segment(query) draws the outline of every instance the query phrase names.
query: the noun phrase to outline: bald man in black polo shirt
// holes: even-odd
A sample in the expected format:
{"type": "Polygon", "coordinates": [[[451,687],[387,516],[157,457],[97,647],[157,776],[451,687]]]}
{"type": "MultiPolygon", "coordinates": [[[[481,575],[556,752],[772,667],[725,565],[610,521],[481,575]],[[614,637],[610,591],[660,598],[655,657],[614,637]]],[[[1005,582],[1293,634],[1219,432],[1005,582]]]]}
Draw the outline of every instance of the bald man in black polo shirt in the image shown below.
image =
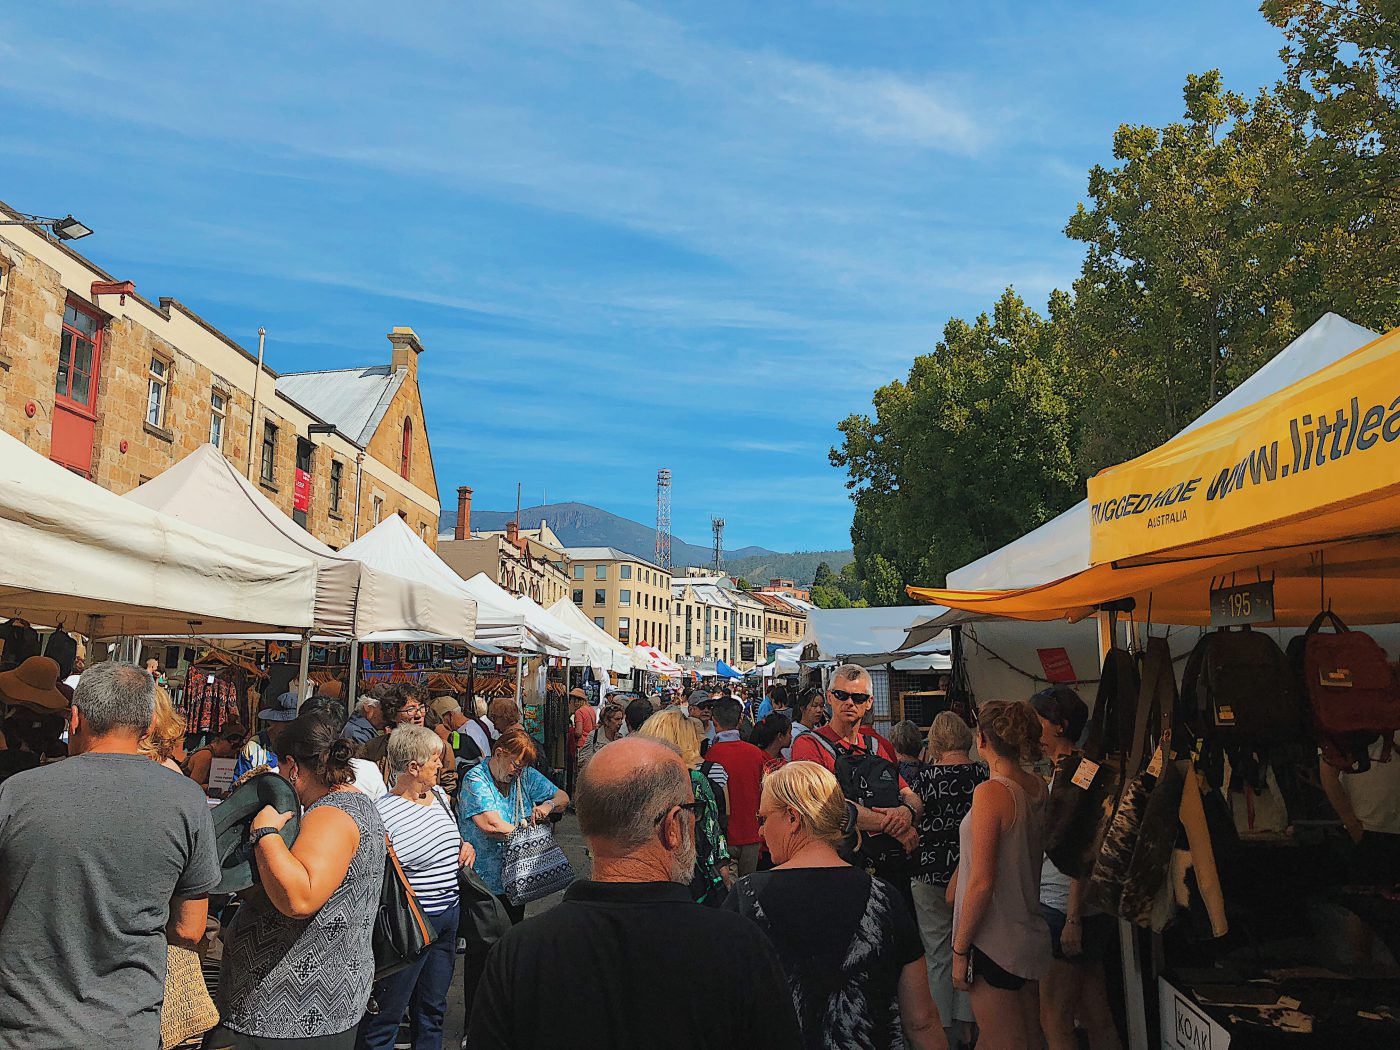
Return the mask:
{"type": "Polygon", "coordinates": [[[593,856],[593,880],[575,882],[557,907],[512,929],[490,953],[471,1014],[467,1043],[473,1050],[526,1050],[567,1047],[571,1050],[619,1050],[665,1047],[669,1050],[728,1050],[746,1045],[772,1050],[798,1050],[802,1044],[791,998],[774,949],[756,925],[736,914],[693,904],[688,889],[695,858],[694,798],[689,772],[674,751],[654,740],[628,736],[599,751],[580,776],[575,802],[581,829],[593,856]],[[632,980],[640,975],[646,982],[640,993],[632,980]]]}

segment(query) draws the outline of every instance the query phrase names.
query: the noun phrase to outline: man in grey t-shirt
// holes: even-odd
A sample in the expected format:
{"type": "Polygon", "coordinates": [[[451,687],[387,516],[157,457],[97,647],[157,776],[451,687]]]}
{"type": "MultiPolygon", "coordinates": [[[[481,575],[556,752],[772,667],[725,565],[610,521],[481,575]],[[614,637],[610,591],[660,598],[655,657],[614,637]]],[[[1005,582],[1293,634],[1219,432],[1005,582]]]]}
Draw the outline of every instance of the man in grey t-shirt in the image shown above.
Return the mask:
{"type": "Polygon", "coordinates": [[[220,876],[212,819],[203,793],[195,783],[136,751],[154,716],[154,682],[135,666],[106,663],[89,668],[80,679],[68,717],[73,757],[11,776],[0,788],[0,1050],[30,1050],[82,1046],[158,1048],[167,941],[192,946],[202,936],[207,916],[207,896],[220,876]]]}

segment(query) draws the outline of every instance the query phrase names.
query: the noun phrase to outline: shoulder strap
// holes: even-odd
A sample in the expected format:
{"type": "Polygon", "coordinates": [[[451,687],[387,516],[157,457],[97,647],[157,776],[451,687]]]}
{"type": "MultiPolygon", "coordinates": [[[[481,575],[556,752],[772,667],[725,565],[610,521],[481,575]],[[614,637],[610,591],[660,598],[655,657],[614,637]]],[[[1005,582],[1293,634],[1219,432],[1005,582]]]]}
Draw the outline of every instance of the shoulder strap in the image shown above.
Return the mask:
{"type": "Polygon", "coordinates": [[[1330,609],[1326,609],[1318,613],[1307,629],[1306,635],[1310,636],[1319,633],[1324,623],[1330,622],[1337,634],[1346,633],[1350,630],[1341,619],[1330,609]]]}

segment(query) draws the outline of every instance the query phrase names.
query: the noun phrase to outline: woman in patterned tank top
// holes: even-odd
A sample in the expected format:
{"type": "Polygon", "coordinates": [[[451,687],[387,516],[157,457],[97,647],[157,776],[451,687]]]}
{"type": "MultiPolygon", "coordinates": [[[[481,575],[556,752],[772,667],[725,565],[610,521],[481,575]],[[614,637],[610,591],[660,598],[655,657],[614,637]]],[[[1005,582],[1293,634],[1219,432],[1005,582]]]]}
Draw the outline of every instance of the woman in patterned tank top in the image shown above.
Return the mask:
{"type": "Polygon", "coordinates": [[[385,855],[384,827],[372,801],[351,786],[353,745],[337,737],[339,727],[318,714],[303,714],[291,723],[280,740],[282,773],[293,784],[304,811],[298,836],[290,850],[276,832],[292,815],[265,807],[251,822],[260,887],[248,892],[230,929],[221,968],[218,999],[222,1022],[205,1041],[207,1047],[246,1050],[281,1048],[304,1050],[351,1050],[373,984],[372,932],[382,885],[385,855]]]}

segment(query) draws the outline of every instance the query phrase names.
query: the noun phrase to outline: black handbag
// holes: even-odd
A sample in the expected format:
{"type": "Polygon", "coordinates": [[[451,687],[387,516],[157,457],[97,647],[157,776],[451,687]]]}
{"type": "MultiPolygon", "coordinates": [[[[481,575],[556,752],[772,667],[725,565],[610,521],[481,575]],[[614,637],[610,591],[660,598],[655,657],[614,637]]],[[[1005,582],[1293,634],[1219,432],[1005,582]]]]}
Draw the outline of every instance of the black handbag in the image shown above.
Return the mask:
{"type": "Polygon", "coordinates": [[[372,938],[376,982],[413,964],[433,941],[435,934],[420,906],[416,896],[386,834],[386,852],[384,878],[372,938]]]}
{"type": "MultiPolygon", "coordinates": [[[[466,939],[469,944],[480,944],[487,948],[496,943],[513,925],[502,901],[487,886],[471,866],[462,864],[458,869],[459,906],[458,935],[466,939]]],[[[450,817],[454,817],[450,808],[439,795],[438,800],[450,817]]]]}
{"type": "Polygon", "coordinates": [[[1129,653],[1114,648],[1106,655],[1083,752],[1075,751],[1057,763],[1046,809],[1046,854],[1058,870],[1072,879],[1089,876],[1104,838],[1117,789],[1122,755],[1107,759],[1110,738],[1117,738],[1116,727],[1120,711],[1138,696],[1136,665],[1129,653]]]}

